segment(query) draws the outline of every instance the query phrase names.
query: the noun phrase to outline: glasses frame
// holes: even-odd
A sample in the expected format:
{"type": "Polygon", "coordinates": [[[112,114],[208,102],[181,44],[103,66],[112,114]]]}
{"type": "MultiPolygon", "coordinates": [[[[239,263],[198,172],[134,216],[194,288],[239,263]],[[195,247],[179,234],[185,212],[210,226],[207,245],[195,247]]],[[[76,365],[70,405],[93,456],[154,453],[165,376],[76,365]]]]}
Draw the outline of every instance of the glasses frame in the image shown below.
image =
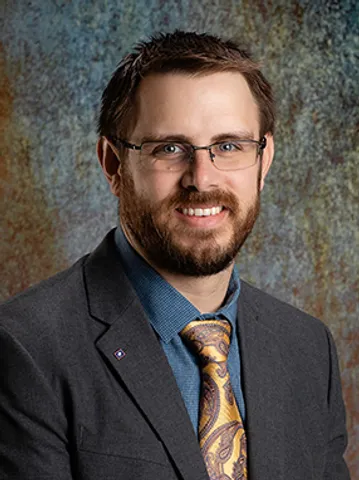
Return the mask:
{"type": "MultiPolygon", "coordinates": [[[[250,139],[237,140],[240,142],[250,143],[253,144],[257,144],[257,152],[256,161],[251,165],[247,167],[227,170],[219,168],[218,167],[215,162],[215,156],[211,149],[216,145],[222,144],[226,141],[217,142],[206,146],[199,146],[195,145],[185,142],[177,141],[173,141],[169,140],[168,143],[174,143],[184,145],[191,147],[192,152],[189,156],[188,161],[189,163],[193,161],[194,153],[199,150],[207,150],[209,153],[210,159],[212,163],[218,170],[225,171],[243,170],[251,167],[256,164],[258,156],[262,156],[264,150],[267,145],[267,140],[264,135],[259,141],[250,139]]],[[[143,142],[139,145],[133,144],[116,136],[111,136],[110,140],[114,141],[114,143],[121,143],[125,148],[141,152],[143,144],[152,143],[160,143],[156,141],[147,141],[143,142]]],[[[162,142],[165,143],[166,141],[162,142]]]]}

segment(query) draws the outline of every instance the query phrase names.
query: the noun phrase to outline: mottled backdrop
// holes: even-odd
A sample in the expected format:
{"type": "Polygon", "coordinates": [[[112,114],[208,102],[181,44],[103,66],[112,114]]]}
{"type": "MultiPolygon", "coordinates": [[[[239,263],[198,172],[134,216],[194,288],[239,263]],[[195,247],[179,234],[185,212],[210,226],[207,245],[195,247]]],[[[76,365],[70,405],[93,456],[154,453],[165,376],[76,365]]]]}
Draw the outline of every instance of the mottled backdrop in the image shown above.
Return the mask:
{"type": "Polygon", "coordinates": [[[116,203],[109,193],[95,156],[95,126],[101,92],[119,60],[135,42],[158,30],[169,31],[178,28],[209,32],[235,38],[249,44],[256,57],[263,60],[265,72],[274,85],[277,94],[279,122],[276,139],[276,157],[264,192],[261,218],[238,262],[242,276],[267,291],[321,318],[330,328],[338,346],[350,436],[347,458],[354,478],[359,478],[358,265],[358,227],[359,209],[358,146],[355,141],[359,123],[358,106],[358,46],[359,3],[354,0],[305,1],[271,0],[207,0],[194,2],[189,0],[93,0],[50,0],[42,1],[0,0],[1,63],[0,67],[1,189],[6,201],[1,206],[1,224],[4,231],[1,242],[1,297],[5,298],[68,266],[77,258],[94,247],[108,229],[116,223],[116,203]]]}

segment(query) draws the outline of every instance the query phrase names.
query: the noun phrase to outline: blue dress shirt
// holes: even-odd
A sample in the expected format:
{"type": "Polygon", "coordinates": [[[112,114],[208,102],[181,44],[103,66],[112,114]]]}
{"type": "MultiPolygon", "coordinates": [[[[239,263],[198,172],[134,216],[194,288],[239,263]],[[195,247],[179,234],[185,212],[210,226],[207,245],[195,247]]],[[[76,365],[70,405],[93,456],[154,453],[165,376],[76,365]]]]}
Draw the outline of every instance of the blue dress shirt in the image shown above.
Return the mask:
{"type": "Polygon", "coordinates": [[[237,268],[234,267],[224,304],[220,309],[215,312],[201,314],[198,309],[173,287],[146,262],[129,244],[121,228],[117,228],[115,235],[115,241],[126,273],[137,294],[151,324],[157,335],[172,369],[195,431],[197,434],[198,428],[199,406],[201,383],[200,372],[197,358],[186,346],[178,333],[191,321],[210,318],[226,319],[230,322],[232,329],[231,343],[228,359],[228,366],[233,390],[243,421],[245,421],[245,411],[243,395],[241,387],[241,377],[239,347],[237,333],[237,302],[240,291],[240,282],[237,268]]]}

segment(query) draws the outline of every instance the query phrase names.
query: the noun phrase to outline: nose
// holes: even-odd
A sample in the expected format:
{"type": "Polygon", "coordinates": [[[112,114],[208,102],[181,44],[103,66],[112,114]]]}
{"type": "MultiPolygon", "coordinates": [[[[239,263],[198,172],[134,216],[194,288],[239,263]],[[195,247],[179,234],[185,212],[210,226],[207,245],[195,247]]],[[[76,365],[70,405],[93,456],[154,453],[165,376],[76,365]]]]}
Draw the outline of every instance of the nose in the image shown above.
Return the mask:
{"type": "Polygon", "coordinates": [[[183,175],[182,180],[182,186],[187,189],[195,189],[198,191],[205,191],[214,188],[218,188],[220,172],[214,165],[211,159],[211,152],[207,149],[198,149],[193,152],[192,161],[189,161],[187,169],[183,175]]]}

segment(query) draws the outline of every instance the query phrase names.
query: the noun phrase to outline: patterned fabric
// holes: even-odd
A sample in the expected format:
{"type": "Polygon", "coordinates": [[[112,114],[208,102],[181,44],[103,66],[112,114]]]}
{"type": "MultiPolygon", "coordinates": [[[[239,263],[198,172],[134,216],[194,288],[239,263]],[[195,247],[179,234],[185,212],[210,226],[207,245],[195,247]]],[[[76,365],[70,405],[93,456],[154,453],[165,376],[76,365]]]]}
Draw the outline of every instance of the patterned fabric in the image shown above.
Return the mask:
{"type": "Polygon", "coordinates": [[[227,363],[231,333],[231,326],[226,320],[212,320],[192,321],[181,331],[181,336],[191,347],[199,357],[201,369],[202,383],[199,424],[199,442],[209,476],[211,480],[238,480],[247,479],[247,462],[246,437],[241,416],[232,389],[227,363]]]}

